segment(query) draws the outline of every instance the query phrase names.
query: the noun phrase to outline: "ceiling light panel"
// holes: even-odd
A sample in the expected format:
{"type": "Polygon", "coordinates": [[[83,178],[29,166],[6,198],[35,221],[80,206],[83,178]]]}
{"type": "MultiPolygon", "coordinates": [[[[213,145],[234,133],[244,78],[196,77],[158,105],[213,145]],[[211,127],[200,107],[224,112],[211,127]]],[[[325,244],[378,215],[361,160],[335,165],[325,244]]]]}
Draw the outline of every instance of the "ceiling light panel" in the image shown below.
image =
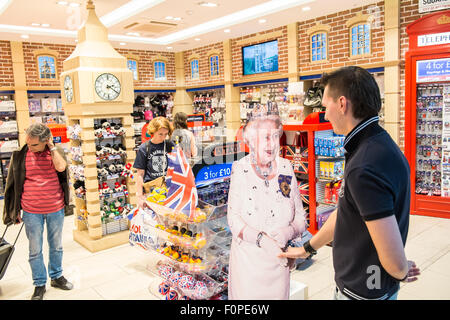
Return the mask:
{"type": "Polygon", "coordinates": [[[133,16],[137,15],[137,14],[150,8],[165,2],[165,0],[132,0],[120,7],[105,15],[100,18],[101,22],[107,27],[110,27],[119,23],[133,16]]]}
{"type": "Polygon", "coordinates": [[[206,2],[202,1],[204,2],[199,2],[198,5],[205,7],[217,7],[218,5],[219,4],[208,2],[206,2]]]}
{"type": "Polygon", "coordinates": [[[11,4],[12,0],[0,0],[0,15],[7,9],[10,4],[11,4]]]}
{"type": "Polygon", "coordinates": [[[281,11],[316,1],[314,0],[272,0],[253,7],[248,8],[198,25],[193,27],[188,28],[157,39],[164,44],[169,44],[178,41],[225,28],[254,19],[258,18],[281,11]]]}

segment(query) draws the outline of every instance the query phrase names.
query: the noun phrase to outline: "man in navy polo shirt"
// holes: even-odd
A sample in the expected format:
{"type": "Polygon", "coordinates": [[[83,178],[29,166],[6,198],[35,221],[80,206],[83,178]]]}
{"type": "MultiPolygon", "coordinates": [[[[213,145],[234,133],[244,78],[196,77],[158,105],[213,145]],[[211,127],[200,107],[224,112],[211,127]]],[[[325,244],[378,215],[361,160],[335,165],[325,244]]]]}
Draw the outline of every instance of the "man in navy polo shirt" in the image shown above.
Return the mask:
{"type": "Polygon", "coordinates": [[[345,170],[337,208],[314,237],[299,248],[290,248],[279,256],[290,258],[305,258],[316,253],[317,249],[333,240],[333,260],[336,284],[335,299],[341,300],[356,299],[396,299],[399,288],[399,282],[408,282],[415,281],[420,272],[413,261],[407,261],[404,250],[409,226],[410,192],[410,172],[408,162],[399,148],[389,135],[378,123],[378,116],[381,106],[381,100],[378,86],[373,77],[364,69],[352,66],[342,68],[330,74],[323,74],[322,82],[325,87],[322,103],[326,108],[325,118],[332,124],[335,133],[345,135],[345,170]]]}

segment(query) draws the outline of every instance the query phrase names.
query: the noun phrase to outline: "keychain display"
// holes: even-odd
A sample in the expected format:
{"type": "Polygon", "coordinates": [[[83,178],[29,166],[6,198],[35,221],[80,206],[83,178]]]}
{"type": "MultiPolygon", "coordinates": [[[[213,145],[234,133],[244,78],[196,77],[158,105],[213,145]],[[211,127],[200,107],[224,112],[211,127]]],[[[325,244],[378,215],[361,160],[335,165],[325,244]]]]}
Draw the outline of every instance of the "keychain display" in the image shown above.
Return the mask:
{"type": "Polygon", "coordinates": [[[417,115],[416,130],[416,179],[415,192],[418,194],[433,196],[441,196],[442,178],[443,132],[444,121],[443,118],[444,105],[443,94],[443,86],[438,84],[427,84],[418,86],[417,91],[416,113],[417,115]]]}
{"type": "Polygon", "coordinates": [[[442,174],[441,181],[441,196],[446,197],[450,197],[450,84],[443,85],[443,101],[444,105],[443,112],[443,117],[441,123],[440,122],[442,133],[442,157],[441,170],[442,174]]]}

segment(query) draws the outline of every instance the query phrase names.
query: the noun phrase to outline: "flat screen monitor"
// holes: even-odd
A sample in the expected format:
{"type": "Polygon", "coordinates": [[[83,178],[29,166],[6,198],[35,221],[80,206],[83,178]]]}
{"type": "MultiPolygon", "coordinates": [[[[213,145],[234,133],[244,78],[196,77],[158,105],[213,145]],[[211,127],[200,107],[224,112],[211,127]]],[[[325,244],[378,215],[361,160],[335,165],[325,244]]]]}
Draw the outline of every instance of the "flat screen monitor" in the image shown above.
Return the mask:
{"type": "Polygon", "coordinates": [[[242,47],[243,67],[243,75],[249,75],[268,72],[278,71],[278,40],[273,40],[275,41],[271,41],[250,46],[242,47]]]}

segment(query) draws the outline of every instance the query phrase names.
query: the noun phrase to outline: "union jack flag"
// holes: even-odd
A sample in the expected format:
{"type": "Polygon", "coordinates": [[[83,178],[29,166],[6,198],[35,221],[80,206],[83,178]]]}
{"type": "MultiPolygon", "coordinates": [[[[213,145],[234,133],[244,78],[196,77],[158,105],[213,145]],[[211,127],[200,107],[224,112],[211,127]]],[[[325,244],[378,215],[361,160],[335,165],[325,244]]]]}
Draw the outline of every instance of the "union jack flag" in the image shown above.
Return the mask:
{"type": "Polygon", "coordinates": [[[298,188],[300,192],[301,200],[307,204],[309,204],[309,183],[307,182],[298,181],[298,188]]]}
{"type": "Polygon", "coordinates": [[[166,178],[165,180],[168,191],[164,206],[171,208],[176,211],[181,212],[188,216],[190,221],[193,221],[194,216],[198,201],[198,197],[197,190],[195,186],[195,179],[192,170],[184,153],[178,145],[171,153],[168,153],[168,166],[166,178]]]}

